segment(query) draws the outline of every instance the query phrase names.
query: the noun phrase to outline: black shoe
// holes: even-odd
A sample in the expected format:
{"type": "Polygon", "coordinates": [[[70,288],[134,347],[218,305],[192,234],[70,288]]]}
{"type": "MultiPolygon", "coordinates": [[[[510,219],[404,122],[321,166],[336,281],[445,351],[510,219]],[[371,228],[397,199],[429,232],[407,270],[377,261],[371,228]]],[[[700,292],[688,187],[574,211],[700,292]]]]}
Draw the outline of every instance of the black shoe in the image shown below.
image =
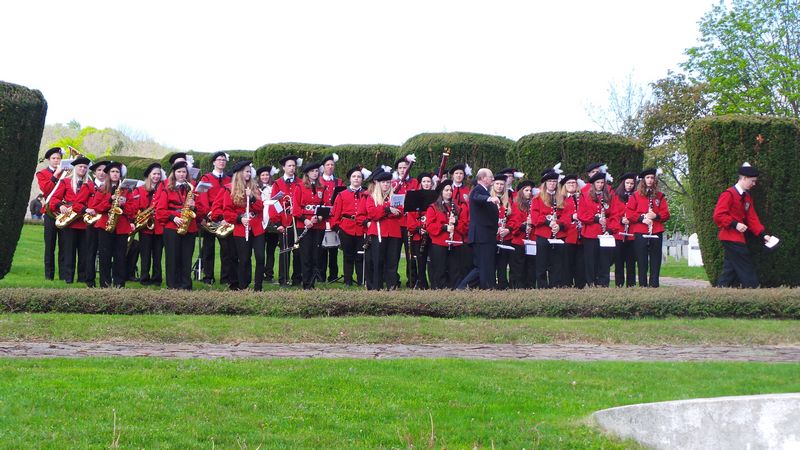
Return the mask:
{"type": "Polygon", "coordinates": [[[65,280],[63,281],[67,284],[72,284],[73,282],[73,280],[65,280]]]}
{"type": "Polygon", "coordinates": [[[203,280],[202,278],[202,283],[208,285],[212,285],[214,282],[213,278],[204,278],[203,280]]]}
{"type": "Polygon", "coordinates": [[[95,282],[88,282],[86,283],[87,287],[88,288],[96,288],[96,286],[95,282]]]}

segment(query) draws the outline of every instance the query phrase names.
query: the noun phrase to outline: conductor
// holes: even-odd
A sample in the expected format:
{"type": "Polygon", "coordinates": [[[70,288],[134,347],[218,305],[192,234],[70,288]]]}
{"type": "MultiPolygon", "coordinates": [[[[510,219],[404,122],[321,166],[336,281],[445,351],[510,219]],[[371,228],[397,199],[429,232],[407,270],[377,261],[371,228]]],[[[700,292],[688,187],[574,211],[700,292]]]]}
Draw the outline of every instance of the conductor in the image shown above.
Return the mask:
{"type": "Polygon", "coordinates": [[[489,190],[494,178],[492,171],[487,168],[481,168],[477,173],[477,184],[469,194],[469,201],[470,219],[467,238],[473,249],[473,268],[458,285],[457,289],[465,289],[469,284],[479,280],[479,288],[484,289],[493,289],[495,285],[495,267],[496,239],[498,228],[500,198],[492,197],[489,190]]]}

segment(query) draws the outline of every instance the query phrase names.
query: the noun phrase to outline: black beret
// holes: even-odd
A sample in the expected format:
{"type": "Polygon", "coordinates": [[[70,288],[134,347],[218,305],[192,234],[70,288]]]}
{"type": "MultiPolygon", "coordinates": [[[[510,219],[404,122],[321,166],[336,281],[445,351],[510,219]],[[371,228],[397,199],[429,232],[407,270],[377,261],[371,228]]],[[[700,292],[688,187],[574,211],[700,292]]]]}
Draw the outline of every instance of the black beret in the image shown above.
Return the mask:
{"type": "Polygon", "coordinates": [[[497,176],[502,175],[506,175],[508,176],[513,175],[514,171],[515,173],[517,171],[513,168],[508,167],[501,170],[495,174],[497,176]]]}
{"type": "Polygon", "coordinates": [[[335,164],[337,161],[338,157],[334,157],[334,154],[330,154],[323,158],[320,164],[320,165],[324,165],[327,161],[333,161],[335,164]]]}
{"type": "Polygon", "coordinates": [[[363,173],[361,172],[362,168],[361,166],[357,166],[350,168],[346,173],[346,178],[349,180],[353,173],[357,172],[361,174],[363,179],[363,173]]]}
{"type": "Polygon", "coordinates": [[[101,166],[105,166],[109,164],[111,162],[108,160],[101,160],[103,161],[98,161],[91,165],[89,168],[91,171],[95,171],[97,169],[101,166]]]}
{"type": "Polygon", "coordinates": [[[388,181],[392,179],[392,175],[391,173],[381,169],[378,173],[373,173],[373,181],[379,182],[384,181],[388,181]]]}
{"type": "Polygon", "coordinates": [[[649,168],[644,170],[639,174],[639,178],[644,179],[644,177],[648,175],[652,175],[655,176],[656,174],[656,168],[649,168]]]}
{"type": "Polygon", "coordinates": [[[294,161],[296,164],[299,157],[295,155],[289,155],[280,159],[279,161],[282,166],[285,166],[288,161],[294,161]]]}
{"type": "Polygon", "coordinates": [[[549,180],[558,180],[559,176],[559,174],[552,170],[548,171],[542,175],[540,182],[543,183],[549,180]]]}
{"type": "Polygon", "coordinates": [[[585,171],[586,173],[590,172],[595,169],[600,167],[604,164],[602,163],[591,163],[586,166],[585,171]]]}
{"type": "Polygon", "coordinates": [[[525,187],[531,187],[532,189],[536,187],[536,186],[534,182],[530,180],[525,180],[518,184],[517,188],[517,192],[521,192],[525,187]]]}
{"type": "Polygon", "coordinates": [[[153,170],[157,169],[161,169],[161,165],[158,163],[152,163],[145,169],[143,177],[147,178],[153,170]]]}
{"type": "Polygon", "coordinates": [[[81,164],[89,165],[92,163],[91,162],[88,158],[81,156],[72,161],[71,165],[74,167],[81,164]]]}
{"type": "Polygon", "coordinates": [[[112,161],[107,164],[104,169],[103,169],[105,173],[110,173],[111,169],[116,168],[122,172],[122,163],[120,162],[116,162],[112,161]]]}
{"type": "Polygon", "coordinates": [[[450,169],[448,173],[451,175],[456,171],[459,170],[466,172],[466,164],[457,164],[450,169]]]}
{"type": "Polygon", "coordinates": [[[48,159],[54,154],[57,153],[61,154],[63,157],[64,152],[62,148],[60,147],[53,147],[49,149],[48,149],[45,154],[45,158],[48,159]]]}
{"type": "Polygon", "coordinates": [[[738,174],[747,177],[758,177],[759,175],[759,171],[748,163],[744,163],[739,169],[738,174]]]}
{"type": "MultiPolygon", "coordinates": [[[[629,172],[622,175],[619,180],[620,183],[624,182],[627,179],[633,179],[635,180],[637,176],[638,175],[632,172],[629,172]]],[[[643,174],[647,171],[643,172],[638,177],[643,178],[643,174]]],[[[651,169],[653,170],[653,174],[655,174],[655,169],[651,169]]]]}
{"type": "Polygon", "coordinates": [[[493,181],[501,181],[506,182],[507,180],[507,175],[504,173],[497,173],[499,174],[495,174],[494,177],[493,181]]]}
{"type": "Polygon", "coordinates": [[[310,172],[311,170],[318,169],[320,168],[320,164],[318,162],[314,162],[312,161],[302,166],[301,170],[303,174],[310,172]]]}
{"type": "Polygon", "coordinates": [[[394,168],[396,169],[400,163],[405,162],[410,164],[410,161],[405,157],[407,156],[402,156],[396,160],[394,164],[394,168]]]}
{"type": "Polygon", "coordinates": [[[441,182],[437,185],[436,190],[440,195],[442,191],[443,191],[444,187],[449,186],[453,184],[453,180],[448,179],[441,182]]]}
{"type": "Polygon", "coordinates": [[[225,151],[218,151],[213,154],[212,153],[211,161],[212,163],[218,159],[220,157],[224,157],[226,161],[228,161],[228,157],[225,151]]]}
{"type": "Polygon", "coordinates": [[[592,176],[589,180],[589,183],[593,183],[598,180],[605,180],[606,178],[606,174],[602,172],[598,172],[592,176]]]}
{"type": "Polygon", "coordinates": [[[170,164],[173,165],[175,164],[176,160],[181,158],[185,160],[187,158],[187,154],[184,152],[180,152],[173,154],[169,159],[170,164]]]}
{"type": "Polygon", "coordinates": [[[180,169],[186,169],[188,166],[186,162],[187,161],[179,161],[181,162],[177,162],[172,165],[170,171],[173,172],[180,169]]]}
{"type": "Polygon", "coordinates": [[[560,185],[564,186],[563,185],[567,182],[571,180],[573,180],[577,181],[578,177],[578,175],[576,174],[569,174],[560,180],[560,185]]]}
{"type": "Polygon", "coordinates": [[[424,172],[419,174],[418,174],[416,178],[419,183],[421,183],[423,178],[431,178],[429,179],[433,180],[433,173],[429,172],[424,172]]]}
{"type": "Polygon", "coordinates": [[[256,171],[256,176],[260,176],[262,172],[270,172],[271,168],[272,167],[263,166],[261,167],[259,167],[256,171]]]}
{"type": "Polygon", "coordinates": [[[241,160],[243,161],[238,161],[233,167],[231,170],[231,173],[236,173],[250,167],[252,161],[248,160],[241,160]]]}

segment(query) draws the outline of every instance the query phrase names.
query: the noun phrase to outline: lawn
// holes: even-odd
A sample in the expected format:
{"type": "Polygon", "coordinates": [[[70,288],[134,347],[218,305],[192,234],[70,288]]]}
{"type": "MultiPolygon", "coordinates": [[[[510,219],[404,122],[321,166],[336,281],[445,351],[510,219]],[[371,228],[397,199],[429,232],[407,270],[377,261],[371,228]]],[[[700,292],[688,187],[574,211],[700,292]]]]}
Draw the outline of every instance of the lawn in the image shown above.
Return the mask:
{"type": "MultiPolygon", "coordinates": [[[[68,285],[60,281],[45,281],[43,271],[43,243],[42,236],[43,230],[40,225],[25,224],[23,227],[20,239],[17,246],[11,270],[0,282],[0,288],[7,287],[38,287],[67,288],[80,288],[85,286],[78,284],[68,285]]],[[[677,262],[670,257],[667,262],[662,265],[661,275],[665,277],[700,279],[707,279],[703,267],[689,267],[686,260],[677,262]]],[[[331,284],[317,284],[317,287],[347,289],[341,282],[331,284]]],[[[399,270],[402,280],[405,281],[405,259],[401,257],[399,270]]],[[[219,249],[217,245],[215,269],[219,280],[220,263],[219,258],[219,249]]],[[[125,287],[132,288],[143,288],[139,283],[129,282],[125,287]]],[[[201,283],[195,282],[194,289],[211,289],[201,283]]],[[[264,289],[281,289],[275,285],[264,285],[264,289]]],[[[339,266],[341,271],[343,267],[342,255],[339,251],[339,266]]],[[[217,284],[212,289],[223,290],[227,287],[217,284]]],[[[198,247],[195,247],[195,259],[198,254],[198,247]]],[[[277,260],[274,269],[277,278],[277,260]]],[[[149,289],[157,289],[155,286],[149,289]]]]}
{"type": "Polygon", "coordinates": [[[800,365],[747,363],[638,363],[598,362],[592,363],[441,360],[396,360],[374,361],[342,360],[169,360],[120,358],[116,359],[0,359],[0,441],[7,448],[97,448],[118,445],[123,448],[299,448],[626,448],[631,444],[608,439],[586,424],[592,411],[624,404],[714,396],[791,392],[800,390],[800,365]]]}

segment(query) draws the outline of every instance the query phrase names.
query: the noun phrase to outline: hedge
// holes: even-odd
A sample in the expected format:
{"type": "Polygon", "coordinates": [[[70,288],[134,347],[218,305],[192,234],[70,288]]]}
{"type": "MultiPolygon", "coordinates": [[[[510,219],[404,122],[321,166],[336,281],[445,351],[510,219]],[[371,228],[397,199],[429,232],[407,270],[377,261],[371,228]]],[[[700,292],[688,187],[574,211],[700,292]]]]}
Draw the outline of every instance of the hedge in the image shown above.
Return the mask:
{"type": "Polygon", "coordinates": [[[524,172],[527,178],[538,181],[540,173],[560,162],[565,173],[576,173],[584,177],[586,165],[597,162],[606,163],[612,176],[617,177],[626,172],[640,172],[643,164],[643,148],[637,141],[618,135],[602,132],[545,132],[526,135],[519,139],[508,154],[509,164],[524,172]]]}
{"type": "Polygon", "coordinates": [[[480,167],[487,167],[496,171],[508,166],[507,159],[507,154],[514,144],[512,140],[500,136],[463,132],[453,132],[449,133],[424,133],[411,137],[403,143],[397,157],[409,154],[415,154],[417,160],[412,171],[413,175],[426,171],[437,172],[440,165],[444,148],[448,146],[451,150],[447,164],[448,168],[459,163],[467,163],[473,170],[473,176],[480,167]]]}
{"type": "Polygon", "coordinates": [[[354,166],[359,165],[364,167],[371,171],[379,165],[386,165],[393,166],[394,162],[397,158],[400,151],[400,147],[395,145],[379,144],[348,144],[334,146],[326,149],[325,155],[335,153],[340,157],[336,167],[336,175],[344,180],[345,184],[349,181],[344,179],[347,171],[354,166]]]}
{"type": "Polygon", "coordinates": [[[40,91],[13,84],[0,81],[0,158],[4,163],[0,165],[0,177],[3,181],[0,185],[0,265],[0,280],[10,270],[13,256],[19,239],[29,200],[29,189],[20,189],[20,186],[29,186],[36,170],[39,147],[42,137],[47,109],[47,103],[40,91]]]}
{"type": "Polygon", "coordinates": [[[255,159],[254,163],[257,167],[273,165],[280,169],[280,165],[279,161],[282,157],[290,155],[295,155],[303,158],[304,163],[314,160],[321,160],[324,155],[329,154],[330,145],[320,144],[298,143],[275,143],[263,145],[255,151],[255,159]]]}
{"type": "Polygon", "coordinates": [[[787,319],[800,319],[800,290],[787,288],[751,290],[704,288],[675,288],[585,289],[580,291],[567,289],[525,291],[521,290],[482,292],[477,296],[475,292],[431,291],[378,292],[358,290],[274,291],[260,293],[248,292],[190,291],[103,289],[2,289],[0,313],[43,313],[48,312],[106,314],[134,314],[259,315],[281,317],[298,317],[368,315],[373,316],[398,315],[441,317],[445,318],[466,317],[502,318],[543,317],[657,318],[672,317],[706,318],[711,317],[787,319]]]}
{"type": "Polygon", "coordinates": [[[768,233],[778,236],[782,243],[773,251],[766,249],[759,240],[748,233],[750,248],[761,286],[800,286],[800,239],[798,234],[800,219],[800,127],[796,119],[756,116],[726,115],[700,119],[691,124],[686,134],[695,221],[705,268],[711,282],[715,283],[721,273],[723,261],[723,249],[717,237],[718,231],[712,220],[713,211],[720,194],[737,181],[739,168],[745,160],[760,170],[757,186],[751,191],[755,208],[768,233]]]}

